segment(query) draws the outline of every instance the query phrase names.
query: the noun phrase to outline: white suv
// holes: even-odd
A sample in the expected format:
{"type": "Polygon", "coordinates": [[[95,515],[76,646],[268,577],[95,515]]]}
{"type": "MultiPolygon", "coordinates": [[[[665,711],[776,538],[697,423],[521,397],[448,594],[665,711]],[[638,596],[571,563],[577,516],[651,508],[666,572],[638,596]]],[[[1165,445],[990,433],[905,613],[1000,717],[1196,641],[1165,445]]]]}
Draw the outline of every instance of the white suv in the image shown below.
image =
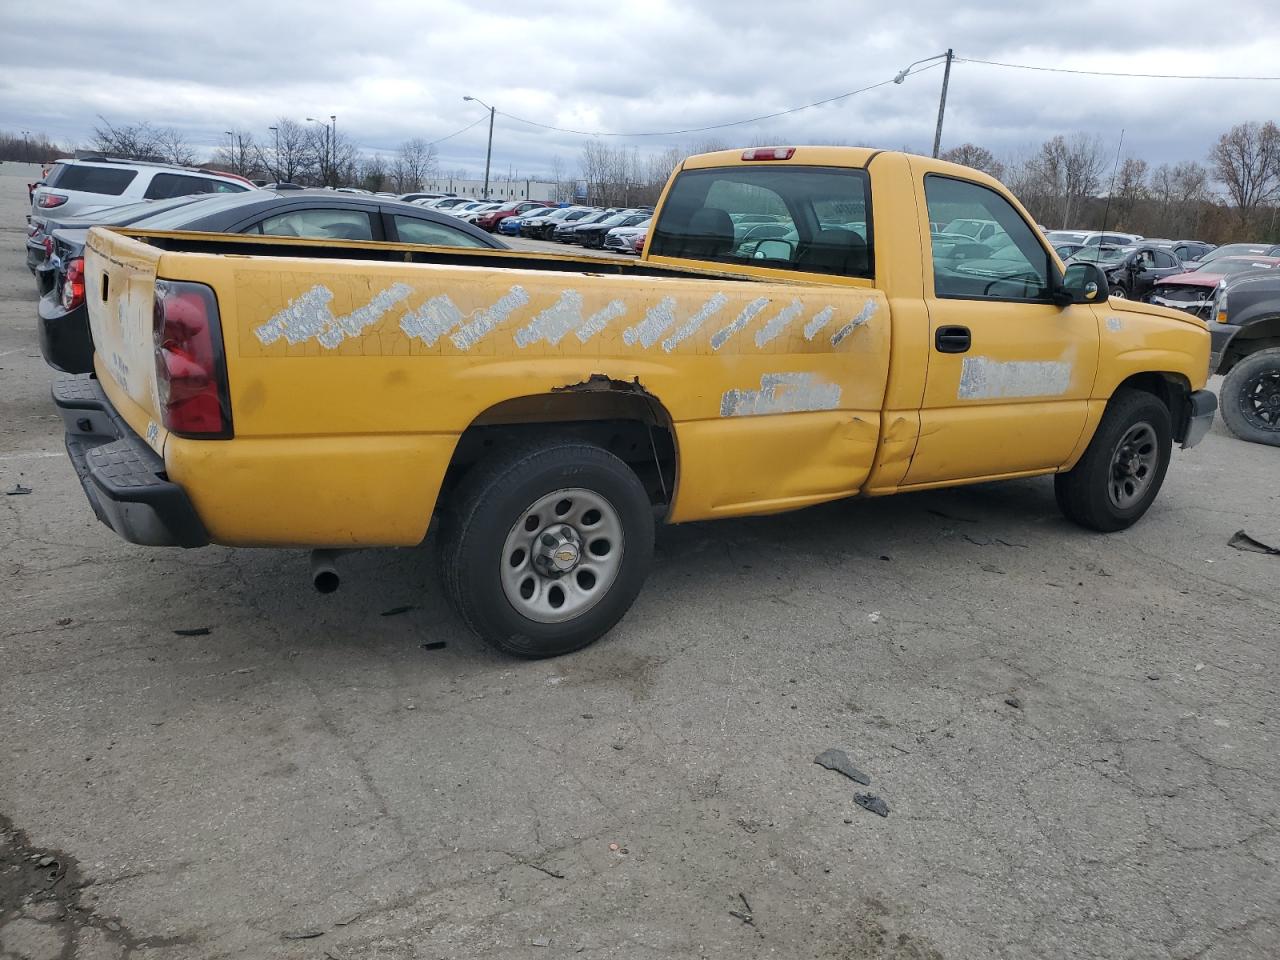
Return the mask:
{"type": "Polygon", "coordinates": [[[159,163],[95,158],[81,160],[63,159],[55,162],[47,177],[32,193],[32,215],[39,218],[55,214],[60,217],[146,200],[163,199],[200,193],[228,193],[255,189],[249,181],[236,175],[159,163]]]}

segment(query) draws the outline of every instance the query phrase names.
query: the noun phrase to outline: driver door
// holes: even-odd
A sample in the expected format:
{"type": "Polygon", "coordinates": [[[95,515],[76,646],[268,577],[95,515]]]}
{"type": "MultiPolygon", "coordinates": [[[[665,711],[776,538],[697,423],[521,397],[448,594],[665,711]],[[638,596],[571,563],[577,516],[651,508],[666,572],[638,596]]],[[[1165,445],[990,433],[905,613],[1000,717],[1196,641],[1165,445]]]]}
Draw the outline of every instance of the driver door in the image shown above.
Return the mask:
{"type": "Polygon", "coordinates": [[[938,174],[925,175],[926,213],[922,213],[921,224],[967,217],[993,221],[997,228],[982,250],[922,232],[932,250],[926,251],[925,298],[930,324],[928,364],[918,444],[903,485],[937,484],[1055,470],[1069,458],[1084,427],[1097,366],[1098,319],[1090,305],[1058,306],[1049,299],[1059,270],[1037,231],[1003,195],[981,184],[938,174]]]}

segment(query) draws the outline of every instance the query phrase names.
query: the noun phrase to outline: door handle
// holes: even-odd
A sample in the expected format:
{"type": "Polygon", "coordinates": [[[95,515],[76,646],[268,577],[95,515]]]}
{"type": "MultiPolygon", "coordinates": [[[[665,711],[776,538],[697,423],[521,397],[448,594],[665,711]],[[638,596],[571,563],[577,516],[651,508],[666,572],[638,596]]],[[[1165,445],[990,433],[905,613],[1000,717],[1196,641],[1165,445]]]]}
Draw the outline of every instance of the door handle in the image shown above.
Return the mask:
{"type": "Polygon", "coordinates": [[[937,329],[935,336],[935,346],[938,352],[945,353],[963,353],[969,350],[972,342],[969,328],[962,326],[942,326],[937,329]]]}

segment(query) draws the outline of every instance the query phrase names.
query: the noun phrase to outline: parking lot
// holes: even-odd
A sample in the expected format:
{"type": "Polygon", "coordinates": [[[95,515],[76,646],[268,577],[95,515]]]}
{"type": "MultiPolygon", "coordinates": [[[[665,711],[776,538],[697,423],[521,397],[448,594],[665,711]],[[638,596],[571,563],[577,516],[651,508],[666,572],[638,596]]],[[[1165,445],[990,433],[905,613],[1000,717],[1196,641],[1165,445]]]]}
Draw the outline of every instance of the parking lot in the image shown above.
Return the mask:
{"type": "Polygon", "coordinates": [[[1240,442],[1218,425],[1197,449],[1176,455],[1162,494],[1140,525],[1112,537],[1088,533],[1061,519],[1048,478],[830,505],[776,517],[664,528],[649,585],[622,624],[600,643],[565,658],[530,663],[499,657],[467,634],[439,594],[431,547],[351,555],[340,592],[322,597],[311,588],[305,551],[134,548],[95,521],[66,456],[34,330],[35,292],[22,253],[25,180],[0,175],[0,488],[31,491],[0,498],[0,956],[87,960],[245,956],[274,958],[813,957],[837,960],[970,960],[987,957],[1272,959],[1280,949],[1280,792],[1275,713],[1280,684],[1280,558],[1227,547],[1237,529],[1280,546],[1280,449],[1240,442]],[[872,781],[866,788],[813,762],[827,748],[841,748],[872,781]],[[863,790],[888,804],[883,819],[853,802],[863,790]]]}

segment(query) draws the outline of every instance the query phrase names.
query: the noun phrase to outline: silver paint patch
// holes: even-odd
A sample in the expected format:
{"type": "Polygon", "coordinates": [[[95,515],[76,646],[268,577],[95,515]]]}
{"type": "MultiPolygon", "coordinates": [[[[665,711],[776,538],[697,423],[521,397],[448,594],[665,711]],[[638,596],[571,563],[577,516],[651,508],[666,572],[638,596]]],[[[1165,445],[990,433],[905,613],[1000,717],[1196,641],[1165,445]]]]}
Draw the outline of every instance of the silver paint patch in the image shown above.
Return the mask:
{"type": "Polygon", "coordinates": [[[428,299],[417,311],[409,311],[401,318],[400,327],[406,335],[424,341],[427,346],[433,346],[439,338],[450,332],[462,323],[463,317],[460,311],[447,295],[440,295],[428,299]]]}
{"type": "Polygon", "coordinates": [[[581,294],[573,290],[565,290],[555,304],[540,312],[529,325],[517,331],[514,338],[516,345],[523,348],[542,340],[553,346],[557,345],[566,334],[582,323],[582,310],[583,302],[581,294]]]}
{"type": "Polygon", "coordinates": [[[294,299],[266,323],[255,329],[255,334],[264,345],[270,345],[282,337],[291,345],[313,339],[328,349],[333,349],[347,339],[361,335],[367,328],[377,322],[389,309],[410,296],[412,288],[406,284],[397,283],[375,295],[367,304],[344,316],[335,317],[330,307],[334,295],[331,289],[319,284],[294,299]]]}
{"type": "Polygon", "coordinates": [[[645,348],[652,346],[676,321],[674,310],[676,302],[674,297],[668,296],[649,309],[641,322],[623,331],[623,341],[629,346],[633,346],[638,342],[645,348]]]}
{"type": "Polygon", "coordinates": [[[1111,316],[1106,319],[1106,325],[1108,329],[1113,332],[1120,332],[1123,328],[1123,323],[1122,319],[1116,316],[1111,316]]]}
{"type": "Polygon", "coordinates": [[[808,321],[803,329],[804,338],[808,341],[812,341],[816,336],[831,320],[835,314],[835,307],[831,306],[827,306],[816,314],[808,321]]]}
{"type": "Polygon", "coordinates": [[[662,346],[664,350],[669,353],[679,344],[695,334],[707,320],[726,306],[729,300],[723,293],[716,293],[704,303],[702,307],[672,335],[663,341],[662,346]]]}
{"type": "Polygon", "coordinates": [[[859,313],[832,336],[830,342],[833,347],[838,345],[858,328],[868,323],[878,308],[878,302],[874,300],[868,300],[859,313]]]}
{"type": "Polygon", "coordinates": [[[722,395],[721,417],[752,416],[830,410],[838,407],[842,390],[839,384],[822,381],[814,373],[776,373],[762,375],[760,389],[739,390],[733,388],[722,395]]]}
{"type": "Polygon", "coordinates": [[[1069,389],[1072,375],[1072,365],[1064,361],[999,361],[989,357],[970,357],[963,360],[957,396],[961,400],[1053,396],[1063,395],[1069,389]]]}
{"type": "Polygon", "coordinates": [[[506,294],[492,305],[477,312],[471,321],[451,336],[451,340],[458,349],[468,350],[508,318],[515,310],[529,302],[528,294],[520,285],[514,285],[506,294]]]}
{"type": "Polygon", "coordinates": [[[620,317],[626,313],[626,306],[624,301],[615,299],[588,318],[576,332],[578,339],[584,344],[597,334],[606,328],[611,321],[620,317]]]}
{"type": "Polygon", "coordinates": [[[710,342],[713,350],[718,350],[733,336],[739,332],[758,314],[769,304],[770,299],[762,297],[749,302],[734,321],[713,335],[710,342]]]}
{"type": "Polygon", "coordinates": [[[782,334],[788,325],[803,312],[804,307],[799,299],[794,299],[792,303],[783,309],[755,334],[755,342],[758,349],[782,334]]]}

